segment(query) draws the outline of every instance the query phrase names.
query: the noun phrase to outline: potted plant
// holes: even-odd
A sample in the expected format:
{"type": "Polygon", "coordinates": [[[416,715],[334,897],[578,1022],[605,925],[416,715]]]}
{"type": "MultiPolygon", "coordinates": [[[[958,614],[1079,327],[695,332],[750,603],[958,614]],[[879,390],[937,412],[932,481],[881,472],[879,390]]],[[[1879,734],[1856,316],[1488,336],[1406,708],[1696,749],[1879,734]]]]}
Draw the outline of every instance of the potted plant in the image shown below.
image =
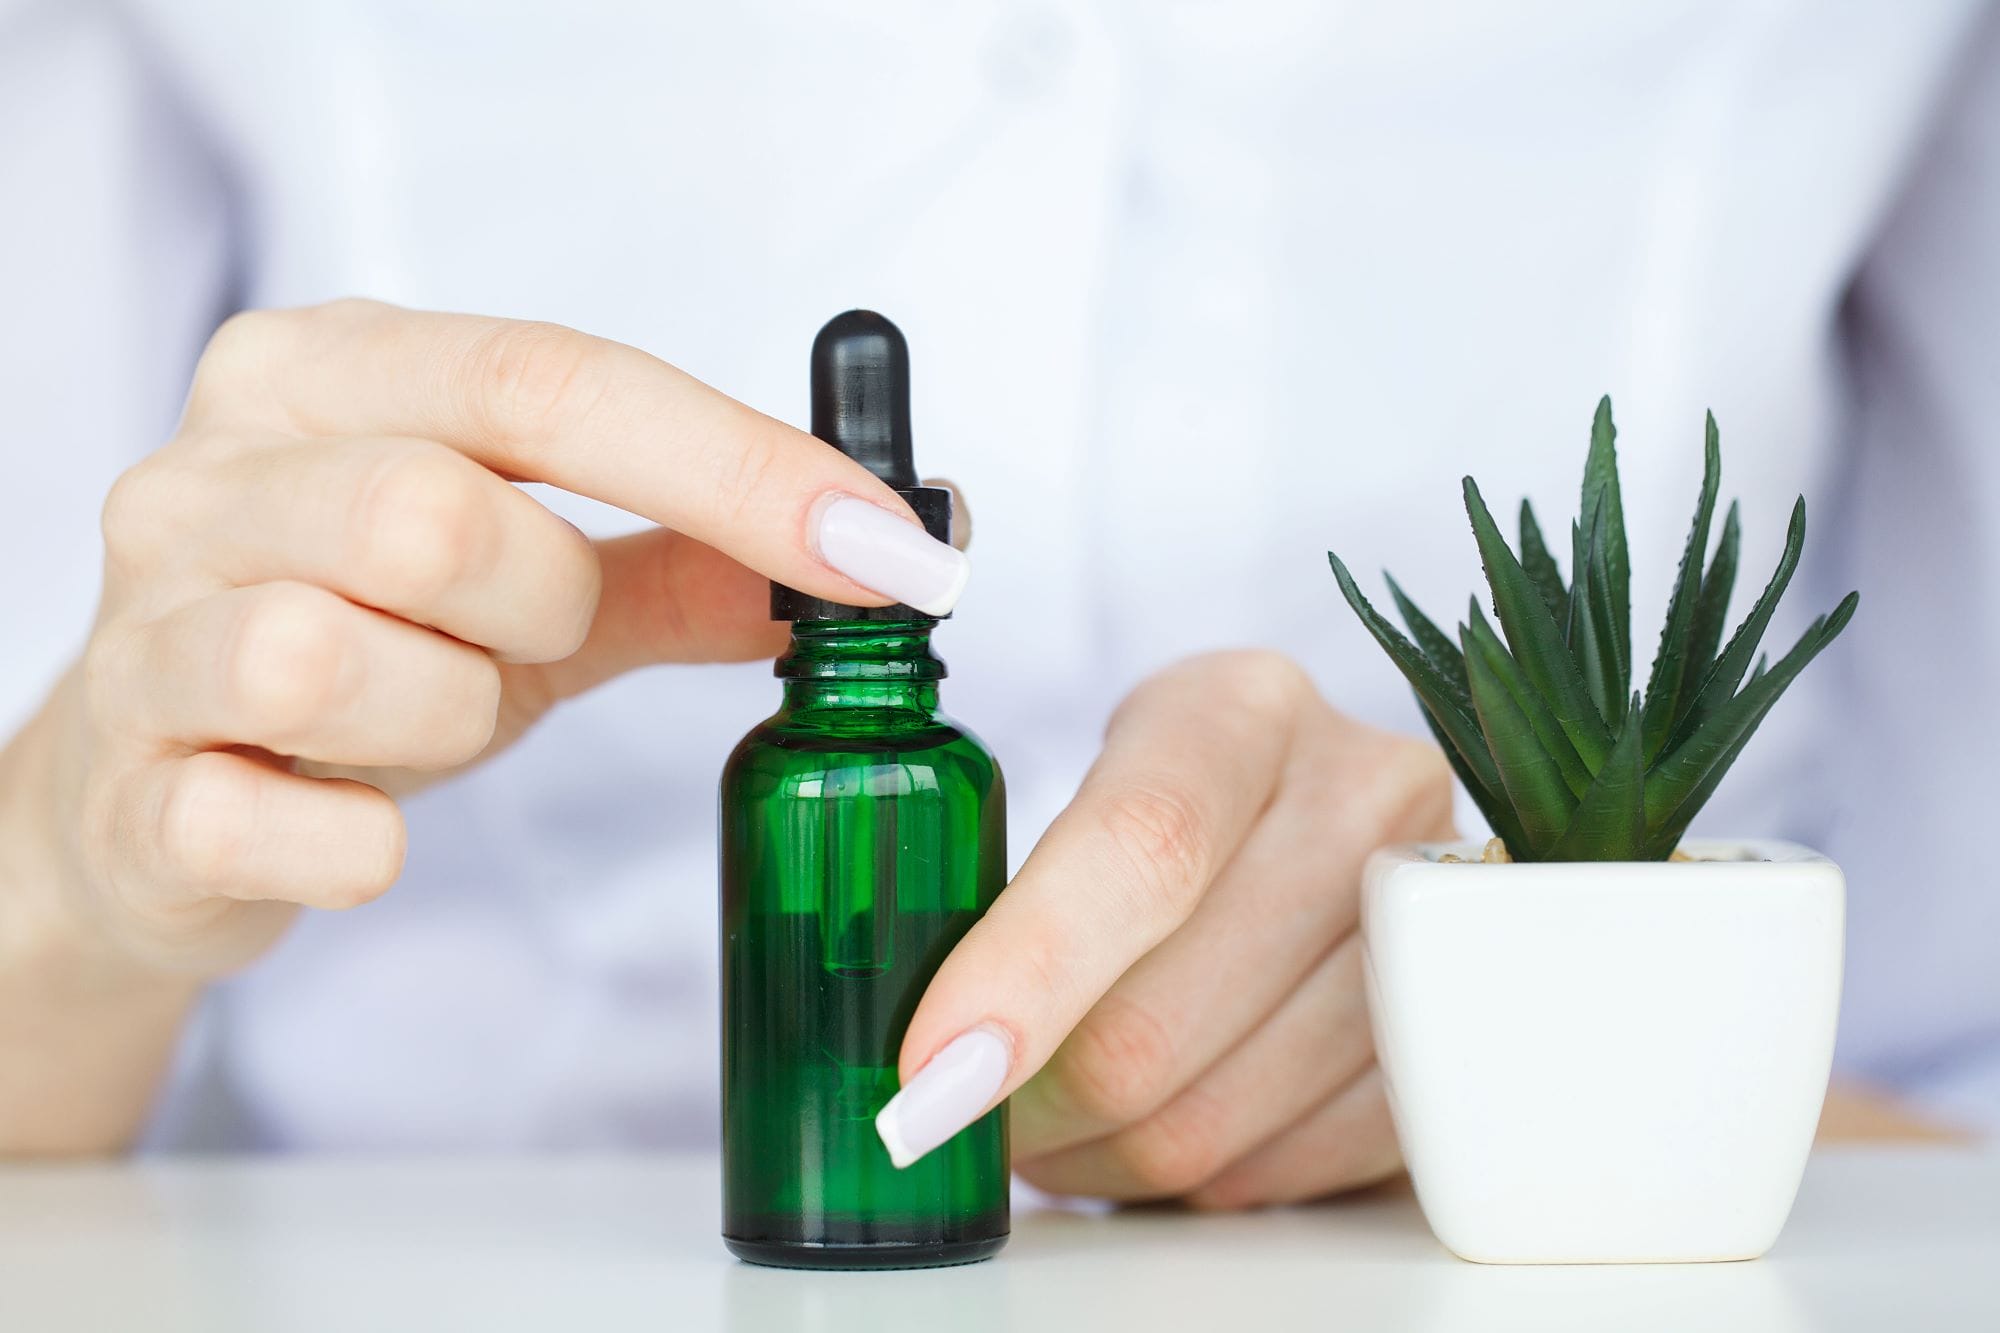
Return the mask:
{"type": "Polygon", "coordinates": [[[1785,688],[1849,622],[1859,598],[1851,593],[1775,663],[1753,657],[1802,552],[1806,511],[1798,501],[1778,569],[1734,634],[1722,638],[1741,542],[1734,503],[1703,572],[1719,483],[1719,437],[1710,414],[1702,489],[1644,694],[1633,692],[1627,547],[1608,397],[1595,414],[1566,583],[1528,504],[1521,504],[1518,553],[1509,547],[1470,476],[1462,486],[1500,628],[1496,632],[1475,597],[1454,639],[1388,581],[1408,639],[1373,609],[1339,558],[1329,555],[1343,595],[1409,682],[1451,764],[1497,835],[1483,853],[1473,844],[1380,850],[1365,868],[1362,911],[1372,1024],[1397,1129],[1424,1213],[1441,1242],[1467,1260],[1513,1263],[1696,1261],[1755,1258],[1774,1243],[1794,1199],[1828,1083],[1841,973],[1844,883],[1838,866],[1806,848],[1770,841],[1683,841],[1683,832],[1785,688]]]}

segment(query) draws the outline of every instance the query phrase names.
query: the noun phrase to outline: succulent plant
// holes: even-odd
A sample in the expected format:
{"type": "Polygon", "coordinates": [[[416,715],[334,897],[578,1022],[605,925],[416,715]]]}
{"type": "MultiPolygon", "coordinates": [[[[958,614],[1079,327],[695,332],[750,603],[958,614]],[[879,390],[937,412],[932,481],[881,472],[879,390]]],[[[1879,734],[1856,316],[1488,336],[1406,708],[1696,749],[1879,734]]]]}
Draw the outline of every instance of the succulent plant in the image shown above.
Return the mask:
{"type": "Polygon", "coordinates": [[[1496,633],[1475,596],[1454,640],[1423,614],[1385,573],[1389,591],[1411,635],[1408,639],[1371,606],[1338,556],[1328,555],[1345,598],[1411,685],[1434,734],[1470,795],[1517,861],[1664,860],[1672,854],[1687,827],[1787,686],[1850,621],[1859,599],[1852,591],[1774,664],[1757,647],[1799,561],[1805,530],[1805,500],[1798,499],[1777,571],[1725,645],[1722,632],[1740,557],[1738,506],[1732,502],[1704,574],[1720,470],[1718,432],[1710,413],[1700,496],[1645,692],[1632,691],[1628,548],[1623,518],[1610,399],[1598,405],[1583,477],[1580,521],[1571,525],[1572,579],[1566,584],[1527,501],[1520,507],[1518,556],[1508,545],[1469,475],[1462,487],[1500,628],[1496,633]]]}

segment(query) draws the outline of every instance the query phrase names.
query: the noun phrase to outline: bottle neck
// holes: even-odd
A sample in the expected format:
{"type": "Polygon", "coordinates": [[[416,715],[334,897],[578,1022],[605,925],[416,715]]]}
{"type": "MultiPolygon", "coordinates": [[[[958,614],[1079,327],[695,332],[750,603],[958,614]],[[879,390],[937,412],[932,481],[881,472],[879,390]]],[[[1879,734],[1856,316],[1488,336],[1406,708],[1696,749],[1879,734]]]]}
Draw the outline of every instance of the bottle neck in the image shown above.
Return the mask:
{"type": "Polygon", "coordinates": [[[903,621],[802,621],[794,624],[790,646],[775,664],[775,674],[784,681],[784,707],[791,712],[804,710],[887,709],[932,713],[939,706],[937,681],[946,675],[945,664],[933,652],[930,640],[934,620],[903,621]]]}

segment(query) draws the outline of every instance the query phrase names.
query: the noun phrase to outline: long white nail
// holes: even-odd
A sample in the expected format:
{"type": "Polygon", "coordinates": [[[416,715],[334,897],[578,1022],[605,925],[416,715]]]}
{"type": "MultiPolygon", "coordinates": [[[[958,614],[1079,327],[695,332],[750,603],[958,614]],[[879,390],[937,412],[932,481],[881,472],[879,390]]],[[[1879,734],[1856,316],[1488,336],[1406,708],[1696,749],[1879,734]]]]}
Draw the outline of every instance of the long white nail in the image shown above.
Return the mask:
{"type": "Polygon", "coordinates": [[[964,1032],[938,1051],[877,1115],[874,1125],[896,1168],[907,1167],[964,1129],[982,1114],[1004,1083],[1011,1060],[1011,1047],[1005,1035],[994,1027],[983,1025],[964,1032]]]}
{"type": "Polygon", "coordinates": [[[816,545],[823,561],[858,584],[932,615],[945,615],[957,603],[969,576],[969,564],[963,553],[929,535],[922,528],[864,499],[840,495],[822,506],[817,517],[816,545]]]}

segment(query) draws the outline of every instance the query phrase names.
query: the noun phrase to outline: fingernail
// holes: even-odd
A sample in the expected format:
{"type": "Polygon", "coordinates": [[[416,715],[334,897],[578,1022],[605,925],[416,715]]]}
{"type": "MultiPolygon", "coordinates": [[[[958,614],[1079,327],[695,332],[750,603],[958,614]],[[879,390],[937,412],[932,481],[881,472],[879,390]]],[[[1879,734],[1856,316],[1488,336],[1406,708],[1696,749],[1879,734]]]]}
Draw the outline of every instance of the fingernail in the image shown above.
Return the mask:
{"type": "Polygon", "coordinates": [[[822,506],[817,519],[816,546],[824,562],[860,585],[931,615],[946,615],[956,603],[970,574],[967,558],[947,543],[937,541],[920,527],[868,501],[853,496],[839,496],[822,506]]]}
{"type": "Polygon", "coordinates": [[[1012,1058],[1009,1040],[996,1028],[982,1025],[963,1033],[937,1052],[876,1116],[875,1127],[896,1168],[907,1167],[957,1134],[981,1115],[1003,1085],[1012,1058]]]}

